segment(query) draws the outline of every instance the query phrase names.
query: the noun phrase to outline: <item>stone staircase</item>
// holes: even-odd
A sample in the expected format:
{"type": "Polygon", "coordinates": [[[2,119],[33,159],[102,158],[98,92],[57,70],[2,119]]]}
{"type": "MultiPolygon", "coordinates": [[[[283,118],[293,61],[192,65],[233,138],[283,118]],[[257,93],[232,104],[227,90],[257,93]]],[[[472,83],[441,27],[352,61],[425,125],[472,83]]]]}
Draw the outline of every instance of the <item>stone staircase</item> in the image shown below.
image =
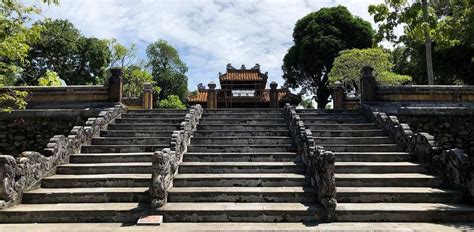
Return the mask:
{"type": "MultiPolygon", "coordinates": [[[[151,178],[151,159],[154,151],[169,147],[172,131],[178,129],[187,111],[171,110],[142,110],[130,111],[112,124],[88,145],[82,147],[82,153],[71,155],[70,162],[59,166],[55,174],[43,179],[40,188],[24,193],[22,204],[0,211],[0,223],[81,222],[110,222],[135,223],[140,216],[146,214],[163,214],[165,222],[316,222],[327,220],[328,212],[317,202],[316,192],[311,186],[303,164],[289,135],[288,128],[280,109],[206,109],[176,175],[168,197],[168,203],[157,211],[150,211],[150,198],[147,192],[151,178]]],[[[298,110],[298,114],[311,130],[317,143],[334,152],[337,160],[336,167],[337,200],[336,216],[338,221],[349,222],[387,221],[402,222],[471,222],[474,217],[474,207],[462,203],[461,193],[442,187],[442,181],[437,177],[428,174],[425,165],[413,162],[413,157],[402,149],[378,127],[357,111],[337,110],[298,110]]]]}
{"type": "Polygon", "coordinates": [[[288,129],[281,110],[274,109],[226,109],[210,110],[206,109],[179,168],[179,173],[174,180],[174,187],[170,190],[167,204],[160,209],[166,222],[281,222],[318,221],[323,214],[320,205],[316,201],[315,191],[311,187],[300,157],[296,152],[293,142],[288,133],[288,129]]]}
{"type": "Polygon", "coordinates": [[[353,222],[382,221],[433,222],[472,222],[474,218],[474,206],[462,204],[461,193],[453,190],[442,188],[442,180],[435,176],[428,174],[424,164],[412,162],[413,158],[409,153],[405,152],[374,123],[367,120],[359,111],[339,110],[297,110],[306,127],[311,129],[316,143],[333,152],[336,158],[336,171],[337,199],[338,203],[336,211],[338,221],[353,222]]]}
{"type": "Polygon", "coordinates": [[[108,125],[107,130],[102,130],[99,137],[93,139],[90,145],[83,146],[81,153],[71,155],[69,163],[61,165],[57,168],[56,174],[43,179],[40,188],[24,193],[22,204],[0,211],[0,223],[73,222],[122,222],[135,223],[140,216],[146,213],[150,204],[150,198],[147,192],[150,184],[151,174],[151,159],[154,151],[170,146],[172,130],[178,130],[187,110],[135,110],[123,115],[113,123],[108,125]]]}

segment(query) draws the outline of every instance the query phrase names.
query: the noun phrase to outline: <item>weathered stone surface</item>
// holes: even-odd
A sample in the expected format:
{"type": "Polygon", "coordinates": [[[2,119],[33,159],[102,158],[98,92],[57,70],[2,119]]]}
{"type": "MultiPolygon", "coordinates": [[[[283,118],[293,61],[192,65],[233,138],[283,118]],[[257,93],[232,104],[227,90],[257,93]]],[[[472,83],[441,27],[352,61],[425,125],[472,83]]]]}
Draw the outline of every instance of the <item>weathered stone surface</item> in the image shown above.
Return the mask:
{"type": "Polygon", "coordinates": [[[167,201],[168,191],[172,186],[173,180],[177,172],[179,164],[182,160],[183,155],[186,151],[190,141],[190,139],[196,129],[203,112],[201,105],[193,105],[190,109],[188,114],[186,114],[184,122],[181,123],[180,130],[173,132],[171,142],[170,148],[166,148],[160,151],[155,152],[152,159],[152,179],[149,190],[152,200],[152,207],[159,208],[166,204],[167,201]]]}
{"type": "Polygon", "coordinates": [[[305,126],[303,122],[297,114],[294,108],[287,104],[285,107],[285,117],[289,127],[290,133],[293,137],[298,148],[299,154],[301,154],[303,162],[305,163],[307,170],[311,177],[311,181],[317,191],[317,197],[324,207],[328,209],[328,213],[331,214],[332,210],[336,207],[336,186],[334,173],[335,169],[335,157],[332,152],[324,151],[324,148],[320,146],[316,146],[310,129],[305,129],[305,126]]]}
{"type": "MultiPolygon", "coordinates": [[[[373,117],[377,124],[383,128],[388,134],[395,138],[397,143],[413,154],[417,160],[429,164],[427,167],[431,172],[441,177],[444,181],[444,185],[463,191],[464,197],[472,202],[474,201],[473,195],[474,183],[473,178],[474,174],[474,159],[458,149],[444,150],[440,146],[436,137],[428,133],[419,131],[415,132],[411,129],[411,126],[400,122],[397,116],[388,116],[382,112],[374,112],[370,105],[361,105],[366,115],[373,117]]],[[[462,124],[469,126],[469,122],[458,122],[454,121],[441,123],[437,127],[451,127],[451,125],[462,124]]],[[[463,127],[452,128],[448,131],[444,132],[451,135],[455,129],[462,131],[463,127]]],[[[425,124],[425,130],[436,125],[425,124]]],[[[441,142],[446,142],[450,139],[441,139],[441,142]]],[[[427,119],[420,124],[430,122],[427,119]]],[[[440,138],[447,138],[448,136],[440,138]]]]}
{"type": "Polygon", "coordinates": [[[0,192],[0,200],[5,200],[4,208],[20,202],[23,192],[27,190],[44,177],[54,168],[62,162],[68,159],[70,154],[77,153],[82,145],[91,139],[94,135],[98,134],[100,129],[105,127],[107,123],[119,116],[124,110],[123,105],[118,105],[114,107],[106,109],[100,112],[97,118],[89,118],[83,127],[74,127],[71,131],[69,136],[59,135],[54,135],[41,153],[28,151],[23,152],[17,157],[6,155],[0,155],[0,179],[1,183],[0,192]]]}

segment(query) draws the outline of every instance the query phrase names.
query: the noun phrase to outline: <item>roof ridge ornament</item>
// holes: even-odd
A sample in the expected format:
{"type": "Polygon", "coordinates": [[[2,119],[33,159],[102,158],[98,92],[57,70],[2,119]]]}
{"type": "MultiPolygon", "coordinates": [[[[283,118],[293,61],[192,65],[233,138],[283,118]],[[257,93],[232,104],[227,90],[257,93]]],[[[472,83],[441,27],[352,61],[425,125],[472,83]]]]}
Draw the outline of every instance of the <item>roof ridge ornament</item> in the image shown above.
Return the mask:
{"type": "Polygon", "coordinates": [[[257,62],[254,67],[250,68],[253,70],[259,70],[260,72],[260,66],[257,62]]]}
{"type": "Polygon", "coordinates": [[[228,63],[226,67],[228,71],[229,70],[235,70],[235,67],[232,66],[231,63],[228,63]]]}

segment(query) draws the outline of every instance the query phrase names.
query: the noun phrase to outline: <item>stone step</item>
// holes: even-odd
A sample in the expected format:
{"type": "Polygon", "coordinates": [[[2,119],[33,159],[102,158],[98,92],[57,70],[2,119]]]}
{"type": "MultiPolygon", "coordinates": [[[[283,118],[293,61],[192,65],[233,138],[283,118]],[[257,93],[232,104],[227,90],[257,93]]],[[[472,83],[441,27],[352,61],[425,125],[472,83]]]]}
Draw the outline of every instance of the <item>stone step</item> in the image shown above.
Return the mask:
{"type": "Polygon", "coordinates": [[[366,118],[364,115],[360,114],[311,114],[305,113],[307,114],[298,114],[303,121],[309,120],[314,121],[324,121],[336,119],[339,120],[345,120],[343,119],[354,120],[356,119],[361,120],[366,120],[366,118]]]}
{"type": "Polygon", "coordinates": [[[129,223],[136,223],[139,217],[145,214],[149,208],[149,203],[135,203],[70,203],[48,204],[23,204],[8,208],[0,211],[0,223],[93,223],[106,222],[129,223]]]}
{"type": "Polygon", "coordinates": [[[433,203],[339,203],[336,207],[337,220],[341,222],[423,222],[471,222],[474,217],[474,207],[471,205],[455,204],[433,203]]]}
{"type": "Polygon", "coordinates": [[[202,115],[202,119],[218,119],[227,118],[230,116],[233,118],[250,118],[254,119],[263,118],[275,118],[280,119],[284,118],[282,113],[263,113],[259,114],[239,113],[232,113],[228,114],[222,113],[203,113],[202,115]]]}
{"type": "Polygon", "coordinates": [[[82,188],[105,187],[147,187],[150,185],[151,177],[151,173],[149,174],[102,174],[80,175],[55,175],[48,177],[44,178],[42,181],[41,187],[46,188],[82,188]]]}
{"type": "Polygon", "coordinates": [[[72,163],[60,165],[57,169],[57,174],[126,174],[137,173],[145,174],[152,173],[151,162],[138,162],[134,163],[130,162],[124,163],[72,163]]]}
{"type": "Polygon", "coordinates": [[[298,109],[295,111],[299,114],[334,114],[338,115],[343,114],[359,114],[359,116],[362,112],[358,110],[354,110],[338,109],[298,109]]]}
{"type": "Polygon", "coordinates": [[[312,132],[313,136],[318,137],[357,137],[386,136],[385,132],[380,129],[375,129],[377,130],[312,130],[312,132]]]}
{"type": "Polygon", "coordinates": [[[116,124],[112,123],[108,125],[107,129],[110,130],[129,130],[150,131],[168,131],[179,130],[181,125],[177,124],[144,124],[146,123],[140,124],[116,124]]]}
{"type": "Polygon", "coordinates": [[[203,113],[208,114],[227,114],[242,113],[246,113],[250,115],[260,114],[271,113],[277,113],[281,114],[283,113],[283,109],[279,109],[261,108],[223,108],[219,109],[204,109],[203,113]]]}
{"type": "Polygon", "coordinates": [[[412,155],[407,152],[334,152],[335,158],[336,156],[336,161],[343,162],[394,162],[407,161],[412,160],[412,155]]]}
{"type": "Polygon", "coordinates": [[[170,139],[173,132],[173,130],[167,130],[169,131],[161,130],[153,131],[149,131],[143,130],[145,131],[135,130],[103,130],[99,133],[101,137],[170,137],[170,139]]]}
{"type": "Polygon", "coordinates": [[[214,153],[210,152],[186,152],[183,157],[183,161],[188,162],[301,162],[301,156],[294,152],[237,152],[214,153]]]}
{"type": "Polygon", "coordinates": [[[128,109],[127,114],[185,114],[189,112],[189,110],[188,109],[184,110],[168,109],[154,109],[150,110],[129,110],[128,109]]]}
{"type": "Polygon", "coordinates": [[[124,119],[133,118],[139,119],[137,118],[180,118],[184,119],[185,116],[187,112],[183,112],[181,113],[138,113],[126,114],[122,114],[122,118],[124,119]]]}
{"type": "Polygon", "coordinates": [[[161,150],[165,148],[169,148],[171,144],[164,144],[158,145],[159,144],[155,145],[85,145],[81,147],[81,152],[84,153],[119,153],[140,152],[152,152],[161,150]]]}
{"type": "Polygon", "coordinates": [[[45,204],[68,203],[96,203],[119,202],[141,202],[148,203],[151,201],[148,192],[149,187],[119,187],[117,188],[41,188],[26,192],[23,196],[22,201],[23,204],[45,204]]]}
{"type": "Polygon", "coordinates": [[[254,130],[250,129],[246,131],[238,130],[205,130],[198,130],[194,132],[194,137],[204,137],[225,136],[223,137],[232,136],[238,137],[255,136],[289,136],[289,132],[287,129],[281,130],[254,130]]]}
{"type": "Polygon", "coordinates": [[[91,144],[94,145],[144,145],[165,144],[170,144],[171,142],[171,134],[167,137],[96,137],[92,139],[91,144]]]}
{"type": "Polygon", "coordinates": [[[337,173],[422,173],[426,172],[426,164],[421,164],[409,162],[336,162],[335,165],[337,173]]]}
{"type": "Polygon", "coordinates": [[[305,203],[293,203],[269,202],[249,203],[229,202],[215,203],[201,202],[197,203],[185,202],[181,203],[175,202],[171,202],[159,209],[159,213],[163,213],[165,222],[270,222],[274,223],[279,222],[316,222],[321,220],[326,217],[326,213],[322,206],[316,203],[311,204],[305,203]]]}
{"type": "Polygon", "coordinates": [[[382,137],[314,137],[315,142],[318,144],[386,144],[393,143],[393,141],[391,138],[384,136],[380,136],[382,137]]]}
{"type": "Polygon", "coordinates": [[[335,117],[320,118],[316,118],[310,117],[312,118],[302,118],[303,121],[305,125],[308,124],[308,125],[317,124],[352,124],[365,123],[369,123],[369,122],[366,118],[360,117],[362,118],[354,117],[341,118],[335,117]]]}
{"type": "Polygon", "coordinates": [[[181,118],[121,118],[115,119],[115,123],[118,124],[141,124],[145,123],[150,124],[179,124],[184,121],[184,117],[179,117],[181,118]]]}
{"type": "Polygon", "coordinates": [[[198,124],[197,129],[198,131],[203,130],[217,130],[221,131],[238,130],[244,131],[255,130],[267,130],[271,131],[276,130],[287,130],[288,128],[287,124],[264,124],[260,125],[246,124],[206,124],[207,125],[198,124]]]}
{"type": "Polygon", "coordinates": [[[168,202],[296,202],[313,203],[317,201],[317,192],[311,187],[175,187],[169,190],[168,202]]]}
{"type": "Polygon", "coordinates": [[[114,163],[137,162],[151,162],[153,154],[153,152],[146,153],[84,153],[74,154],[70,156],[70,163],[114,163]]]}
{"type": "Polygon", "coordinates": [[[336,152],[390,152],[400,152],[404,150],[396,144],[328,144],[320,143],[322,144],[317,144],[323,146],[326,150],[336,152]]]}
{"type": "Polygon", "coordinates": [[[194,145],[206,144],[219,145],[227,145],[231,146],[236,145],[254,145],[258,144],[273,145],[283,145],[292,144],[293,140],[287,136],[264,136],[242,137],[198,137],[196,136],[191,139],[191,143],[194,145]]]}
{"type": "Polygon", "coordinates": [[[206,118],[204,118],[200,119],[199,124],[202,125],[214,125],[218,124],[233,125],[268,125],[281,124],[286,125],[286,122],[282,117],[278,118],[234,118],[231,116],[229,114],[227,118],[214,119],[206,118]]]}
{"type": "Polygon", "coordinates": [[[456,203],[461,201],[462,197],[462,192],[437,188],[419,187],[337,187],[337,192],[336,197],[338,203],[374,203],[378,202],[401,203],[456,203]]]}
{"type": "Polygon", "coordinates": [[[431,175],[418,173],[382,173],[384,174],[376,173],[372,174],[358,173],[335,173],[336,182],[338,187],[438,187],[442,185],[442,180],[439,178],[431,175]]]}
{"type": "Polygon", "coordinates": [[[241,174],[237,173],[215,174],[201,174],[194,173],[190,174],[176,174],[173,184],[174,187],[250,187],[281,187],[283,186],[288,187],[295,186],[309,186],[309,177],[301,174],[287,173],[249,173],[241,174]]]}
{"type": "Polygon", "coordinates": [[[373,130],[378,129],[376,125],[373,123],[358,123],[352,124],[348,123],[332,124],[312,123],[304,123],[307,129],[308,128],[312,130],[317,130],[373,130]]]}
{"type": "Polygon", "coordinates": [[[305,173],[305,168],[303,163],[287,162],[182,162],[179,166],[179,173],[246,173],[305,173]]]}
{"type": "Polygon", "coordinates": [[[188,146],[188,152],[213,152],[211,153],[220,152],[245,152],[243,153],[252,152],[293,152],[297,149],[291,144],[281,144],[273,145],[275,144],[252,145],[243,145],[221,144],[217,145],[209,144],[203,144],[195,145],[197,144],[192,144],[188,146]]]}

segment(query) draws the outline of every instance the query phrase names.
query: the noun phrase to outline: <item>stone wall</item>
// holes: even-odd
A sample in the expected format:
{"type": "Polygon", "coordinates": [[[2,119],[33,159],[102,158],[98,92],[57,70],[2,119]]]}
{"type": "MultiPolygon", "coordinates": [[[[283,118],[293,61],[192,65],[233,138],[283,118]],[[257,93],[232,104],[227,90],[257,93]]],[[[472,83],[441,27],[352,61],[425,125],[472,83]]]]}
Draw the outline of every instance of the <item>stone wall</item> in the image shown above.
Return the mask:
{"type": "Polygon", "coordinates": [[[67,135],[74,126],[81,126],[86,122],[87,118],[95,116],[99,113],[100,109],[59,109],[57,110],[36,110],[14,111],[10,113],[0,113],[0,154],[7,154],[15,156],[19,155],[22,151],[30,151],[41,152],[48,143],[51,138],[55,135],[67,135]]]}
{"type": "Polygon", "coordinates": [[[402,85],[400,86],[377,86],[375,94],[375,101],[426,101],[459,102],[474,101],[474,86],[439,85],[434,86],[426,85],[402,85]]]}
{"type": "Polygon", "coordinates": [[[450,149],[455,148],[464,149],[467,154],[474,156],[474,115],[459,115],[455,116],[437,115],[410,115],[407,114],[403,115],[397,115],[398,119],[403,123],[408,123],[415,132],[427,132],[435,137],[435,139],[442,149],[450,149]]]}
{"type": "Polygon", "coordinates": [[[390,116],[396,116],[401,123],[409,124],[414,132],[425,132],[434,136],[436,142],[439,144],[441,149],[453,149],[455,148],[464,149],[466,153],[474,155],[474,102],[455,103],[449,102],[378,102],[368,104],[373,111],[384,112],[390,116]]]}
{"type": "Polygon", "coordinates": [[[380,108],[375,108],[367,104],[363,104],[362,108],[365,114],[370,117],[382,128],[401,146],[407,151],[414,155],[415,159],[420,162],[428,164],[427,168],[432,173],[442,178],[445,186],[459,190],[463,192],[463,197],[470,202],[474,202],[474,158],[471,154],[471,157],[462,150],[458,149],[442,149],[433,136],[425,132],[415,132],[409,124],[401,123],[396,116],[389,116],[383,112],[379,112],[380,108]]]}

